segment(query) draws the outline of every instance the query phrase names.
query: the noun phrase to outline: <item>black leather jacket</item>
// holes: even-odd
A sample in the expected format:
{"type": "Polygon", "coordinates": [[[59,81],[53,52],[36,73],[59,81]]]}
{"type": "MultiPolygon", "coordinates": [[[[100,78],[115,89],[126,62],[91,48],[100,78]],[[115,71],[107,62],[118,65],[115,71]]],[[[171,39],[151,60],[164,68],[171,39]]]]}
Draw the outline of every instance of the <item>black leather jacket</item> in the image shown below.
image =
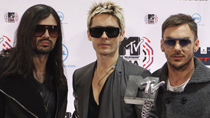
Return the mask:
{"type": "MultiPolygon", "coordinates": [[[[11,77],[4,79],[0,79],[0,118],[47,118],[47,116],[45,110],[43,101],[36,87],[33,82],[29,79],[25,79],[15,76],[17,77],[11,77]]],[[[65,116],[66,109],[67,103],[67,94],[68,90],[67,89],[67,85],[63,85],[61,84],[56,86],[57,93],[56,110],[56,114],[55,118],[64,118],[65,116]]]]}

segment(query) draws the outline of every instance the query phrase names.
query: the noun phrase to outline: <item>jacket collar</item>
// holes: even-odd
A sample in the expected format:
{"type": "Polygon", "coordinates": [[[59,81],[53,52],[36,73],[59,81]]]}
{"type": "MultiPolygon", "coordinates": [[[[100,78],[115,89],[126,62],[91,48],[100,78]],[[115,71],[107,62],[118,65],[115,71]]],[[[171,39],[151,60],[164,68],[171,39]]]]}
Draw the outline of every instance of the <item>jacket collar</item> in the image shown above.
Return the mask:
{"type": "MultiPolygon", "coordinates": [[[[195,70],[189,82],[190,83],[196,83],[209,82],[210,80],[210,68],[206,67],[198,58],[194,57],[194,60],[195,70]]],[[[160,70],[160,76],[159,76],[161,81],[165,81],[165,83],[168,77],[168,69],[167,64],[166,62],[160,70]]]]}

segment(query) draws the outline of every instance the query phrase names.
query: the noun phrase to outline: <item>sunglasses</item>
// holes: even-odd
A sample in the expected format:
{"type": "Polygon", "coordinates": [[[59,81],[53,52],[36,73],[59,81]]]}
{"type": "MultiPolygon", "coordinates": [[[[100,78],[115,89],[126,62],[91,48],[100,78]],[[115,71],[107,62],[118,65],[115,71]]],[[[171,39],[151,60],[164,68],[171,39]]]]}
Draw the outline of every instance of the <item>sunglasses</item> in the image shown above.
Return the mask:
{"type": "Polygon", "coordinates": [[[166,48],[173,48],[176,44],[177,39],[179,41],[179,45],[183,48],[188,48],[189,46],[190,43],[191,45],[191,40],[182,38],[171,38],[169,39],[168,39],[164,41],[164,45],[168,47],[166,48]]]}
{"type": "Polygon", "coordinates": [[[90,27],[89,30],[91,36],[95,38],[100,38],[102,35],[105,30],[106,35],[110,38],[113,38],[118,36],[120,32],[121,32],[119,27],[114,27],[108,26],[110,27],[90,27]]]}
{"type": "Polygon", "coordinates": [[[46,31],[47,28],[48,31],[50,36],[54,38],[58,37],[59,35],[59,30],[58,26],[54,25],[37,25],[34,31],[33,36],[37,37],[41,37],[46,31]]]}

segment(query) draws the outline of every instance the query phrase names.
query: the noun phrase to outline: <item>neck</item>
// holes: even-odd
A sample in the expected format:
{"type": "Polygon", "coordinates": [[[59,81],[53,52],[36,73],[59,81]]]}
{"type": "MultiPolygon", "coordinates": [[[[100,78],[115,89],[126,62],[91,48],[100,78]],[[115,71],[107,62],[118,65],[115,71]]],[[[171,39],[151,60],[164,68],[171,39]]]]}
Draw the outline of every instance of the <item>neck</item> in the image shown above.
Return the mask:
{"type": "Polygon", "coordinates": [[[191,78],[192,74],[193,74],[195,69],[194,64],[194,60],[192,59],[190,63],[182,68],[183,69],[176,70],[178,69],[175,69],[168,64],[167,63],[168,67],[168,78],[170,82],[171,85],[174,86],[178,86],[182,84],[187,81],[187,80],[191,78]]]}
{"type": "Polygon", "coordinates": [[[115,65],[118,59],[118,55],[114,56],[97,56],[97,68],[100,72],[101,71],[109,69],[114,65],[115,65]]]}
{"type": "Polygon", "coordinates": [[[43,83],[45,79],[45,74],[46,64],[48,59],[48,55],[35,55],[33,59],[33,62],[35,66],[36,71],[35,69],[33,73],[35,79],[36,79],[41,83],[43,83]]]}

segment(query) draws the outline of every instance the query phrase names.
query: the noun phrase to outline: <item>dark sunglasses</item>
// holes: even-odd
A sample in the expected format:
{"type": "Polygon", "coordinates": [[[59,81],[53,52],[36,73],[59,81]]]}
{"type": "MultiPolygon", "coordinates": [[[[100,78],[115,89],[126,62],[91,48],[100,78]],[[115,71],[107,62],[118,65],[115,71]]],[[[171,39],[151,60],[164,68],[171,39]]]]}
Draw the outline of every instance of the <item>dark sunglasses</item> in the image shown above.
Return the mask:
{"type": "Polygon", "coordinates": [[[110,38],[113,38],[118,36],[120,32],[121,32],[119,27],[112,27],[108,26],[110,27],[90,27],[89,30],[91,36],[95,38],[100,38],[102,35],[105,30],[106,35],[110,38]]]}
{"type": "Polygon", "coordinates": [[[48,29],[49,35],[54,38],[55,38],[59,36],[59,30],[58,26],[54,25],[37,25],[34,31],[33,36],[37,37],[41,37],[46,31],[46,29],[48,29]]]}
{"type": "Polygon", "coordinates": [[[175,46],[177,40],[179,40],[179,44],[181,47],[185,47],[189,45],[187,44],[191,44],[191,40],[187,39],[179,38],[171,38],[166,40],[165,39],[164,44],[172,48],[174,46],[175,46]]]}

